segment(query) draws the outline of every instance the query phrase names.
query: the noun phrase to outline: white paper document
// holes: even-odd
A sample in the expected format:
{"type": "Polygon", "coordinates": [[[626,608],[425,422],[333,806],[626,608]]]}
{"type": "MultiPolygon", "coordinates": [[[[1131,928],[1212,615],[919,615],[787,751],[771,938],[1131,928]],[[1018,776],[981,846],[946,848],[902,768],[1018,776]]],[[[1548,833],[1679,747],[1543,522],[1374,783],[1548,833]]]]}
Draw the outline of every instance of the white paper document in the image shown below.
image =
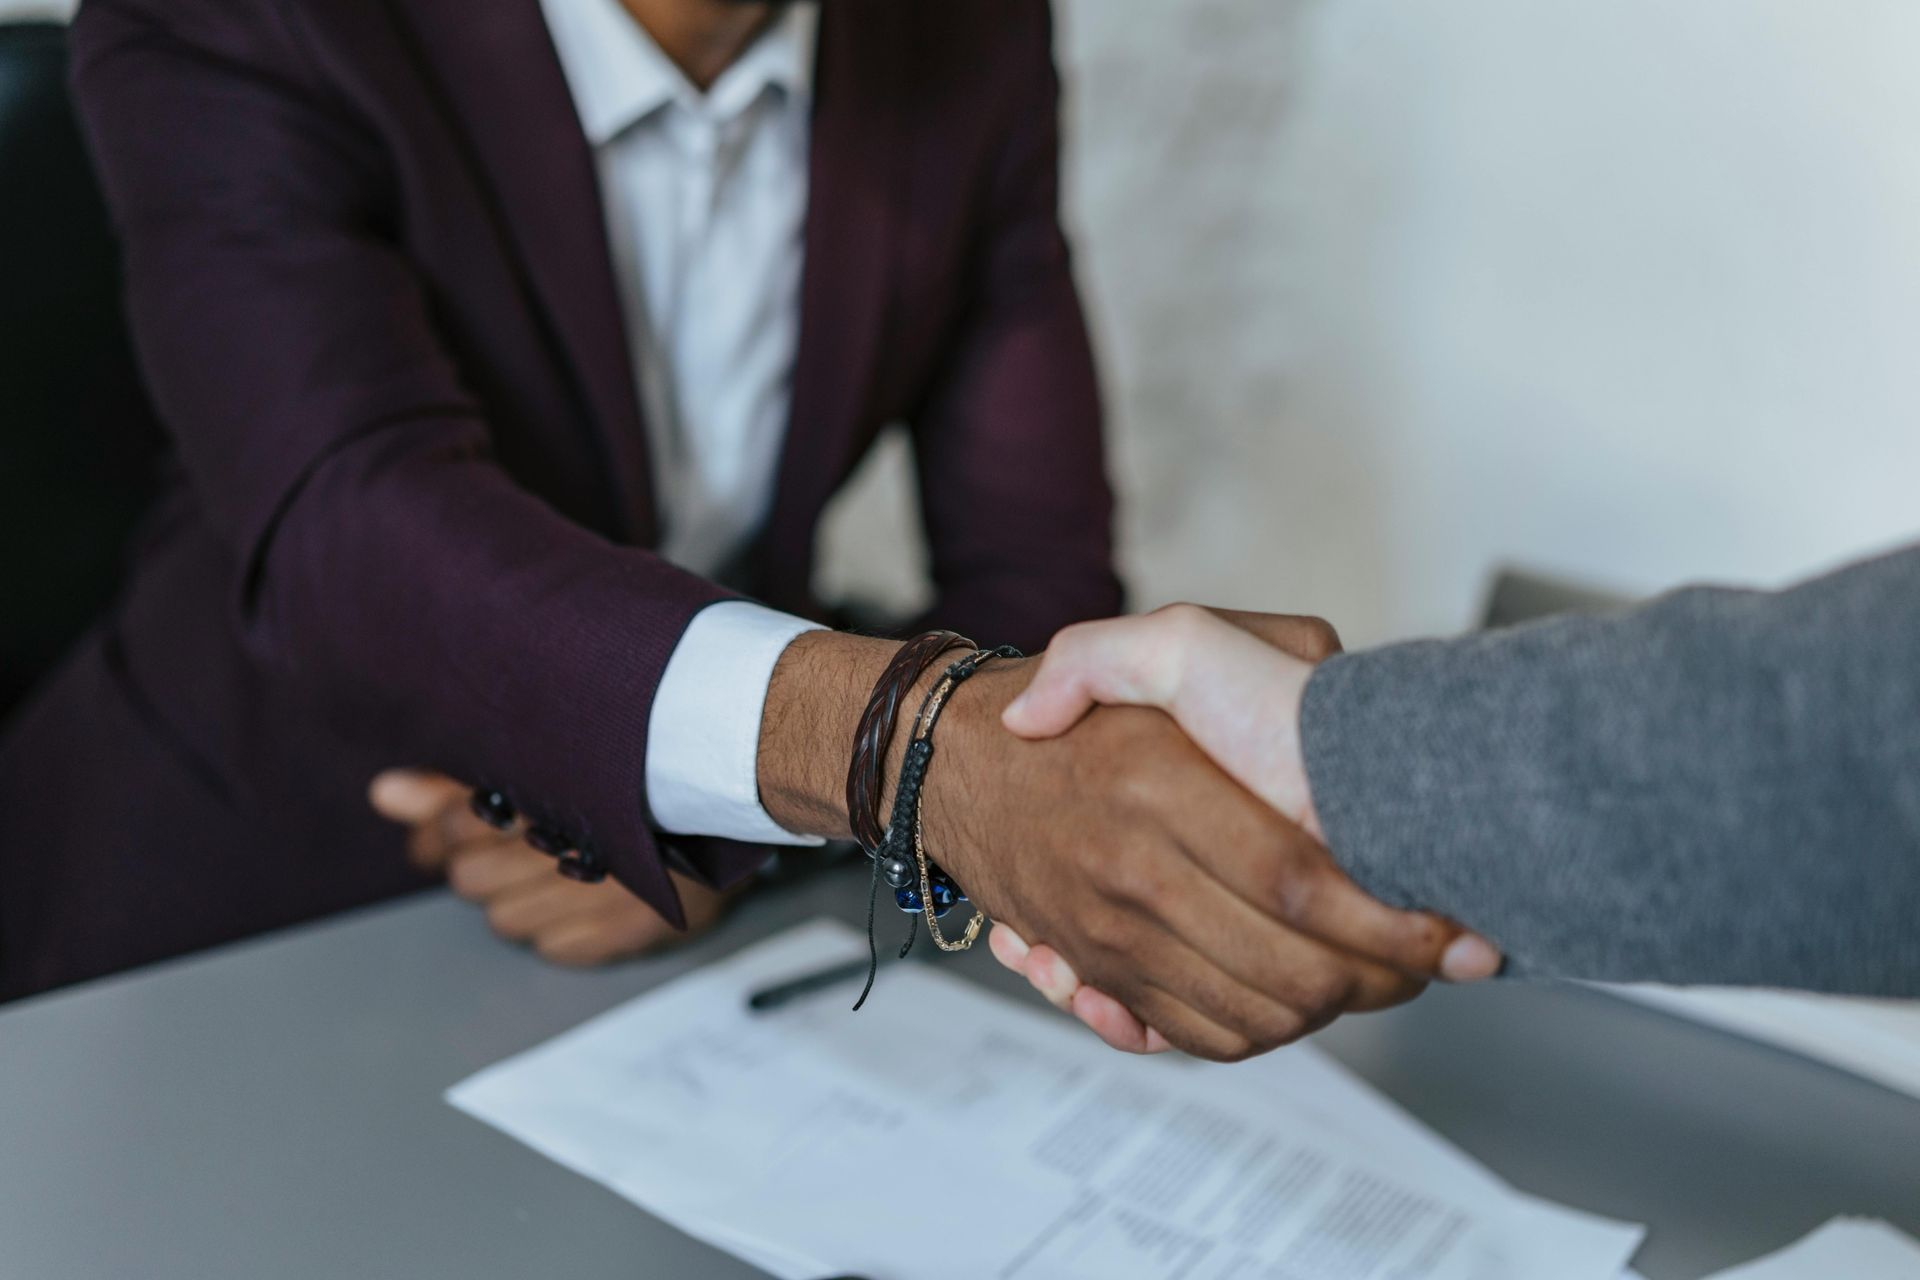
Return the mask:
{"type": "Polygon", "coordinates": [[[455,1086],[449,1101],[692,1234],[789,1280],[852,1273],[876,1280],[1402,1280],[1617,1280],[1642,1231],[1518,1194],[1314,1049],[1301,1045],[1238,1067],[1119,1055],[1067,1022],[995,996],[927,965],[891,967],[861,1014],[848,1012],[857,982],[760,1014],[745,1008],[751,991],[866,952],[864,939],[841,924],[819,920],[648,994],[455,1086]]]}
{"type": "Polygon", "coordinates": [[[1766,1258],[1718,1274],[1710,1280],[1920,1280],[1920,1244],[1883,1222],[1863,1219],[1836,1219],[1792,1246],[1766,1258]]]}

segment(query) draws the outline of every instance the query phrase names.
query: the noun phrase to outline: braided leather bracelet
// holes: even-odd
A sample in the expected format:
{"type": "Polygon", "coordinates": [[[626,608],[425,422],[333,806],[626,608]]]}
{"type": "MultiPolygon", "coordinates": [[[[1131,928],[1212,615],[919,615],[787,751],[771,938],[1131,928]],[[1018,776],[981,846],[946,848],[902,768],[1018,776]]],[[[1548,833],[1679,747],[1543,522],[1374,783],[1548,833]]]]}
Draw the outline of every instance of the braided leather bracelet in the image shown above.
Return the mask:
{"type": "Polygon", "coordinates": [[[942,951],[964,951],[972,946],[985,922],[985,914],[976,910],[961,939],[949,940],[937,922],[967,896],[955,882],[927,856],[922,821],[924,783],[934,755],[933,732],[955,688],[994,658],[1016,658],[1024,656],[1017,648],[1004,646],[992,649],[978,649],[951,665],[925,696],[913,722],[913,738],[908,747],[897,784],[892,819],[880,844],[873,850],[867,930],[870,954],[866,983],[853,1008],[858,1012],[870,993],[877,974],[878,951],[875,933],[875,914],[879,885],[883,875],[894,892],[896,904],[913,919],[899,954],[904,958],[914,944],[919,919],[924,915],[930,936],[942,951]]]}
{"type": "Polygon", "coordinates": [[[930,937],[943,952],[965,951],[972,946],[985,922],[984,913],[976,910],[959,940],[948,940],[938,923],[957,903],[967,901],[966,893],[926,854],[923,830],[924,783],[934,756],[934,729],[956,688],[995,658],[1016,659],[1025,655],[1011,645],[976,651],[951,665],[926,695],[914,723],[914,733],[896,791],[896,802],[887,844],[875,866],[886,868],[891,883],[893,864],[910,848],[918,883],[894,887],[900,909],[924,914],[930,937]]]}
{"type": "Polygon", "coordinates": [[[928,668],[945,652],[956,647],[974,648],[973,642],[952,631],[936,630],[919,634],[898,650],[876,683],[855,733],[847,786],[848,815],[855,838],[870,857],[876,856],[886,834],[879,818],[884,787],[883,771],[887,752],[895,732],[901,703],[928,668]]]}

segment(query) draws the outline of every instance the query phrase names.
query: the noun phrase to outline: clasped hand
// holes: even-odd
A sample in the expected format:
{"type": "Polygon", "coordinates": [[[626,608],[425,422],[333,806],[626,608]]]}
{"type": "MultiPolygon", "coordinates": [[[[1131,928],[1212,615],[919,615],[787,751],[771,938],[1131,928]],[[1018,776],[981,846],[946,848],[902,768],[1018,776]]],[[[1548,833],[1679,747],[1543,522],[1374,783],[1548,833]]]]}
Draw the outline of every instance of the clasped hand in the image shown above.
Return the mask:
{"type": "Polygon", "coordinates": [[[1053,742],[1073,762],[1057,775],[1036,756],[1028,785],[1050,788],[1057,799],[1053,820],[1031,846],[1054,848],[1056,856],[1015,862],[1014,883],[995,885],[993,953],[1116,1048],[1148,1053],[1173,1046],[1210,1059],[1234,1060],[1299,1039],[1346,1012],[1385,1008],[1412,998],[1434,977],[1470,982],[1494,973],[1500,957],[1487,942],[1431,915],[1392,910],[1368,897],[1339,870],[1322,842],[1301,750],[1298,709],[1313,666],[1339,649],[1331,629],[1317,620],[1172,607],[1154,614],[1075,627],[1062,632],[1002,711],[1002,725],[1036,749],[1053,742]]]}
{"type": "MultiPolygon", "coordinates": [[[[1141,1053],[1176,1047],[1206,1059],[1237,1060],[1306,1036],[1345,1012],[1382,1009],[1409,999],[1436,977],[1465,981],[1492,974],[1500,959],[1487,943],[1432,915],[1394,910],[1372,899],[1342,873],[1321,841],[1298,735],[1300,699],[1315,664],[1339,650],[1333,630],[1316,619],[1224,613],[1180,605],[1151,615],[1067,628],[1040,659],[992,663],[967,684],[943,718],[922,808],[927,848],[996,922],[992,951],[1115,1047],[1141,1053]]],[[[653,948],[674,935],[663,919],[616,884],[580,885],[553,876],[551,861],[525,847],[517,830],[493,831],[466,812],[466,788],[440,776],[399,770],[375,782],[375,807],[410,828],[410,851],[422,868],[445,871],[457,891],[485,905],[494,928],[560,962],[592,964],[653,948]]],[[[684,880],[677,885],[694,925],[719,916],[724,896],[684,880]]]]}

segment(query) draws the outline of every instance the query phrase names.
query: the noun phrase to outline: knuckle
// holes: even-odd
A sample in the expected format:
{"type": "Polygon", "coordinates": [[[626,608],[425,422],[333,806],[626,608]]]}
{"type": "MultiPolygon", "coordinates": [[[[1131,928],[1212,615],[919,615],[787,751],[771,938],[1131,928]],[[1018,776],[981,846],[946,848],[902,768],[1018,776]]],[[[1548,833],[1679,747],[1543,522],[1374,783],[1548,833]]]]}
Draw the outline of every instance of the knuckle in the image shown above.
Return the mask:
{"type": "Polygon", "coordinates": [[[1422,913],[1403,913],[1401,920],[1401,935],[1400,942],[1403,964],[1420,972],[1430,974],[1437,970],[1444,948],[1451,939],[1449,928],[1436,918],[1422,913]]]}
{"type": "Polygon", "coordinates": [[[527,933],[522,914],[511,901],[503,902],[496,901],[486,908],[486,917],[490,928],[499,935],[514,940],[523,939],[527,933]]]}
{"type": "Polygon", "coordinates": [[[1324,896],[1324,890],[1319,877],[1308,870],[1282,859],[1271,882],[1270,900],[1280,921],[1296,928],[1303,928],[1315,919],[1324,896]]]}
{"type": "Polygon", "coordinates": [[[477,902],[484,901],[486,897],[484,876],[471,862],[460,861],[452,864],[448,869],[447,878],[449,886],[456,895],[468,900],[477,902]]]}
{"type": "Polygon", "coordinates": [[[534,940],[535,951],[543,959],[551,963],[571,967],[592,967],[606,962],[612,957],[604,941],[596,940],[584,943],[578,940],[543,936],[534,940]]]}
{"type": "Polygon", "coordinates": [[[1076,964],[1075,969],[1083,974],[1103,972],[1111,966],[1105,964],[1106,957],[1126,954],[1135,941],[1135,930],[1128,913],[1110,908],[1092,911],[1084,922],[1081,930],[1086,946],[1093,954],[1080,959],[1094,959],[1095,965],[1076,964]]]}
{"type": "Polygon", "coordinates": [[[1167,902],[1174,889],[1173,876],[1162,858],[1134,855],[1115,859],[1110,872],[1109,889],[1113,896],[1126,903],[1149,908],[1167,902]]]}
{"type": "Polygon", "coordinates": [[[1155,610],[1152,616],[1167,639],[1176,645],[1183,645],[1195,639],[1207,628],[1213,617],[1205,608],[1189,603],[1174,603],[1155,610]]]}
{"type": "Polygon", "coordinates": [[[1299,656],[1315,661],[1322,661],[1340,652],[1342,647],[1339,635],[1331,623],[1320,617],[1309,617],[1302,620],[1302,644],[1304,652],[1299,656]]]}
{"type": "Polygon", "coordinates": [[[1404,977],[1400,982],[1389,988],[1380,1004],[1381,1008],[1388,1008],[1407,1003],[1422,993],[1428,984],[1423,981],[1404,977]]]}
{"type": "Polygon", "coordinates": [[[1141,744],[1145,749],[1130,750],[1110,771],[1107,781],[1113,801],[1137,815],[1141,813],[1170,815],[1177,811],[1179,794],[1164,760],[1149,742],[1141,744]]]}
{"type": "Polygon", "coordinates": [[[1306,979],[1295,1001],[1295,1011],[1300,1019],[1314,1029],[1328,1024],[1345,1011],[1353,998],[1355,983],[1352,975],[1336,970],[1331,970],[1310,976],[1306,979]]]}
{"type": "Polygon", "coordinates": [[[1118,765],[1108,774],[1105,788],[1112,804],[1123,810],[1144,810],[1153,808],[1157,802],[1158,784],[1149,771],[1140,767],[1137,762],[1127,760],[1118,765]]]}
{"type": "Polygon", "coordinates": [[[1243,1062],[1262,1052],[1262,1048],[1252,1037],[1236,1032],[1229,1032],[1216,1037],[1207,1056],[1216,1061],[1229,1064],[1243,1062]]]}
{"type": "Polygon", "coordinates": [[[1070,661],[1085,648],[1094,624],[1082,622],[1065,627],[1052,637],[1042,658],[1042,670],[1055,661],[1070,661]]]}
{"type": "Polygon", "coordinates": [[[1254,1052],[1261,1053],[1282,1047],[1301,1038],[1312,1030],[1311,1020],[1294,1011],[1280,1009],[1264,1017],[1253,1031],[1254,1052]]]}

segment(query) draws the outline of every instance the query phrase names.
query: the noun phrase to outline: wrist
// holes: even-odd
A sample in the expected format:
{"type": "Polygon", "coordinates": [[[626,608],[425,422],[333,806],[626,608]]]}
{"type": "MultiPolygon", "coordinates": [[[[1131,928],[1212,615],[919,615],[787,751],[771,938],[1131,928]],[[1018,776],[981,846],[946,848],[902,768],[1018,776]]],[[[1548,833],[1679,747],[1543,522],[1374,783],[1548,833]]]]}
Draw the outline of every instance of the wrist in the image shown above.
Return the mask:
{"type": "MultiPolygon", "coordinates": [[[[849,839],[852,829],[846,807],[846,783],[849,754],[856,727],[874,685],[900,645],[892,641],[832,632],[810,632],[795,639],[776,662],[763,713],[757,757],[757,775],[761,802],[774,820],[790,831],[832,839],[849,839]]],[[[889,759],[889,776],[898,771],[898,749],[889,759]]]]}
{"type": "Polygon", "coordinates": [[[1287,739],[1285,753],[1292,776],[1289,780],[1297,820],[1302,828],[1324,845],[1325,837],[1313,798],[1310,774],[1307,767],[1302,715],[1306,691],[1316,668],[1314,664],[1290,658],[1289,669],[1279,692],[1282,714],[1281,719],[1287,739]]]}
{"type": "MultiPolygon", "coordinates": [[[[1038,662],[1033,659],[1006,659],[985,666],[953,694],[943,714],[935,742],[937,760],[925,783],[922,808],[926,845],[933,856],[976,903],[984,893],[991,898],[993,885],[984,884],[977,859],[993,832],[994,807],[1004,799],[1006,775],[995,776],[995,770],[1018,766],[1011,758],[1027,745],[1003,726],[1002,711],[1031,681],[1038,662]]],[[[901,734],[901,752],[908,733],[901,734]]]]}

